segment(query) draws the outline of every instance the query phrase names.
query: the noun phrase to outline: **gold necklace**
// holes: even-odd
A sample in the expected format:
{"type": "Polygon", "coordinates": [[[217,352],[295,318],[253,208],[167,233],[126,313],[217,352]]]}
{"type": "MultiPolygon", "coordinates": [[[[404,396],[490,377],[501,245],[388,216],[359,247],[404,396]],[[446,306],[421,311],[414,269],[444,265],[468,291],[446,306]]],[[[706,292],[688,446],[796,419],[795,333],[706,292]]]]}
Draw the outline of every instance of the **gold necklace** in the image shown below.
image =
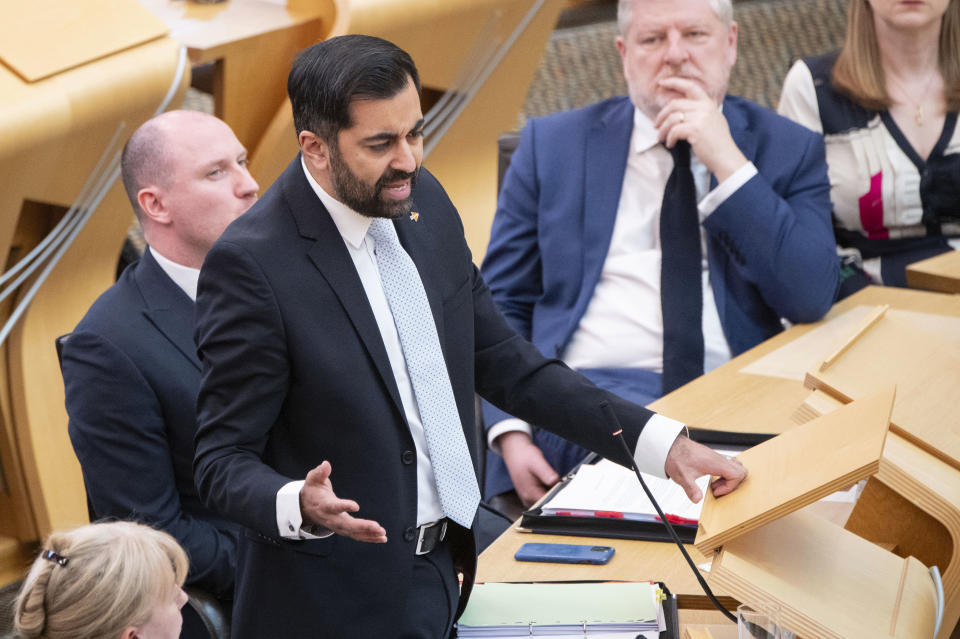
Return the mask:
{"type": "Polygon", "coordinates": [[[934,77],[935,77],[939,68],[935,67],[928,77],[923,91],[920,95],[920,100],[915,102],[907,97],[909,93],[903,89],[903,86],[898,79],[891,73],[888,77],[894,82],[904,99],[909,104],[914,106],[914,118],[917,126],[923,126],[925,121],[924,104],[934,77]]]}

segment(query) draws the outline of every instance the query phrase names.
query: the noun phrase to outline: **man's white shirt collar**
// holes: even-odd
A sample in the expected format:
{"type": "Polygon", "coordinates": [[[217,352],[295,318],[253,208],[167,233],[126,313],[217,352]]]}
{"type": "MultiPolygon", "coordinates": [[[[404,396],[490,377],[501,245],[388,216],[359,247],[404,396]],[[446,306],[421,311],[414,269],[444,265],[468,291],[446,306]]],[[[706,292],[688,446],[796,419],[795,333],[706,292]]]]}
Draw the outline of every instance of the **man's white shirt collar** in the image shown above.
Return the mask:
{"type": "Polygon", "coordinates": [[[362,215],[334,198],[323,189],[309,172],[301,155],[301,165],[307,180],[309,184],[327,210],[345,241],[355,248],[360,248],[363,242],[371,222],[370,218],[362,215]]]}
{"type": "Polygon", "coordinates": [[[634,153],[642,153],[659,144],[658,136],[652,122],[639,108],[634,108],[634,123],[632,135],[631,147],[634,153]]]}
{"type": "Polygon", "coordinates": [[[198,281],[200,269],[185,266],[172,261],[162,255],[152,247],[147,247],[161,268],[171,279],[178,286],[183,290],[192,301],[196,301],[198,281]]]}

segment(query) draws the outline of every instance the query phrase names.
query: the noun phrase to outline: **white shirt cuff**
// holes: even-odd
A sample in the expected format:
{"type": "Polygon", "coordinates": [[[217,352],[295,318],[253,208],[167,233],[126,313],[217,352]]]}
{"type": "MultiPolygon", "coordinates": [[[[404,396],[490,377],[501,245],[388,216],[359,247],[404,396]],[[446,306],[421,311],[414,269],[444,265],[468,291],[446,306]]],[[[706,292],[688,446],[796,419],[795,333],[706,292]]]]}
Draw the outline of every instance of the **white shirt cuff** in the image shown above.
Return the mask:
{"type": "Polygon", "coordinates": [[[299,480],[287,483],[278,491],[276,499],[276,515],[278,530],[281,537],[291,539],[314,539],[328,537],[334,533],[318,526],[311,527],[312,533],[302,528],[302,517],[299,497],[304,481],[299,480]]]}
{"type": "Polygon", "coordinates": [[[501,454],[500,446],[496,442],[496,438],[503,433],[516,431],[525,432],[532,438],[532,428],[529,424],[522,420],[517,418],[508,418],[497,423],[487,430],[487,442],[490,449],[497,454],[501,454]]]}
{"type": "Polygon", "coordinates": [[[665,479],[667,478],[665,470],[665,461],[672,446],[681,431],[685,431],[687,427],[683,423],[655,413],[647,422],[640,434],[634,454],[634,459],[640,471],[665,479]]]}
{"type": "Polygon", "coordinates": [[[758,171],[753,163],[748,161],[704,197],[698,204],[698,210],[702,219],[708,216],[755,175],[758,171]]]}

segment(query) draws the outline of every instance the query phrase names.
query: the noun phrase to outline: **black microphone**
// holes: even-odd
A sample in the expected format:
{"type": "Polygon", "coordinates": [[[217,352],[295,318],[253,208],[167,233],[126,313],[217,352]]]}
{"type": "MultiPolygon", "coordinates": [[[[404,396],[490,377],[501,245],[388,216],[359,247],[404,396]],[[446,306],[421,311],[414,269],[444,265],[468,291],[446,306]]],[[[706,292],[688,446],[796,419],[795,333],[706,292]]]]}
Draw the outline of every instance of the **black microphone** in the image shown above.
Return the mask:
{"type": "Polygon", "coordinates": [[[704,592],[715,607],[731,621],[737,624],[737,617],[726,609],[717,599],[686,550],[678,535],[662,510],[644,481],[640,472],[634,461],[634,457],[622,434],[622,428],[614,411],[608,402],[603,402],[600,407],[609,425],[614,428],[613,436],[618,438],[621,443],[629,463],[645,493],[688,564],[693,572],[704,592]]]}

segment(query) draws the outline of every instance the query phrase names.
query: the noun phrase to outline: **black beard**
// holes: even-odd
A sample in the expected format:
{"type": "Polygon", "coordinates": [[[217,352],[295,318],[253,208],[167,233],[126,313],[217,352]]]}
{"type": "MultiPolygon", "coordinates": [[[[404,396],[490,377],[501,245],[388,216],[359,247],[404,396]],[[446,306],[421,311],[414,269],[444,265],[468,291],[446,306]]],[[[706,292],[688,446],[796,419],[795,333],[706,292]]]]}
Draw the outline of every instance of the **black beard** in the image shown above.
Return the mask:
{"type": "Polygon", "coordinates": [[[330,145],[330,156],[331,176],[337,199],[356,212],[367,217],[392,219],[400,217],[411,211],[413,202],[412,190],[416,183],[419,167],[413,173],[389,168],[372,187],[356,176],[346,164],[335,145],[330,145]],[[393,183],[406,179],[410,180],[412,195],[402,200],[385,200],[382,194],[386,184],[393,183]]]}

